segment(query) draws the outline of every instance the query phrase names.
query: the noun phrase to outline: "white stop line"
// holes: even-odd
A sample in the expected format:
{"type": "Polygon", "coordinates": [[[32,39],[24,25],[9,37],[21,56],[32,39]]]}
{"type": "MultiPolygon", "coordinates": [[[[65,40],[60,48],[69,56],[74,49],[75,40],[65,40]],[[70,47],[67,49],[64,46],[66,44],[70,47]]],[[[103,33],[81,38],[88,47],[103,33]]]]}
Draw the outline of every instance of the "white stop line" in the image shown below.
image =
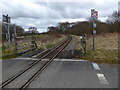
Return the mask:
{"type": "Polygon", "coordinates": [[[93,63],[92,64],[95,70],[100,70],[99,66],[97,65],[99,64],[93,63]]]}
{"type": "Polygon", "coordinates": [[[97,74],[97,76],[99,79],[101,84],[109,84],[106,79],[104,75],[105,74],[97,74]]]}

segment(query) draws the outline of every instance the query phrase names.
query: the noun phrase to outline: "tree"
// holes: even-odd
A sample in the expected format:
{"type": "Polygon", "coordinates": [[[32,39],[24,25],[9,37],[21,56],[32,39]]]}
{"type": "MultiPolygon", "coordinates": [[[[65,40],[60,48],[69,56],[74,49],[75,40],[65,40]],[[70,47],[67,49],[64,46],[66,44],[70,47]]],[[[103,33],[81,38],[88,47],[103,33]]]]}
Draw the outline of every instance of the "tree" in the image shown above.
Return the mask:
{"type": "Polygon", "coordinates": [[[57,33],[57,29],[59,28],[55,27],[51,26],[52,27],[48,27],[48,32],[51,33],[57,33]]]}
{"type": "Polygon", "coordinates": [[[38,32],[36,27],[30,27],[29,26],[28,31],[27,33],[34,34],[38,34],[40,32],[38,32]]]}
{"type": "Polygon", "coordinates": [[[109,26],[109,30],[111,33],[116,32],[118,32],[118,23],[120,20],[119,16],[120,14],[119,15],[120,12],[115,11],[109,16],[108,17],[108,18],[106,22],[109,26]]]}
{"type": "Polygon", "coordinates": [[[109,15],[107,21],[105,21],[109,24],[113,24],[117,22],[118,22],[119,18],[118,17],[118,13],[119,12],[115,11],[111,14],[113,15],[109,15]]]}
{"type": "MultiPolygon", "coordinates": [[[[2,25],[2,41],[5,41],[6,39],[7,30],[5,24],[1,22],[0,25],[1,27],[2,25]]],[[[21,26],[17,26],[16,24],[16,30],[17,36],[18,36],[24,35],[24,31],[25,32],[23,28],[21,26]]],[[[10,24],[9,28],[10,32],[10,37],[12,40],[12,34],[14,33],[14,29],[13,24],[10,24]]]]}

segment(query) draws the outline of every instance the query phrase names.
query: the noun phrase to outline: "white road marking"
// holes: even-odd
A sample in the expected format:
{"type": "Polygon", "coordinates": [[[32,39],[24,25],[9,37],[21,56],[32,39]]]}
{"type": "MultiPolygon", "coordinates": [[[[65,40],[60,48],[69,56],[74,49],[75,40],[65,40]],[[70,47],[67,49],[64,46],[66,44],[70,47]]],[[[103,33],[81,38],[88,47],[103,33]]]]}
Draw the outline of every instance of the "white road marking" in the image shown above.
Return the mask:
{"type": "Polygon", "coordinates": [[[106,79],[104,75],[105,74],[97,74],[98,79],[99,79],[101,84],[109,84],[106,79]]]}
{"type": "MultiPolygon", "coordinates": [[[[86,61],[87,60],[83,60],[71,59],[61,59],[61,61],[65,61],[76,62],[86,61]]],[[[59,59],[58,58],[58,60],[59,60],[59,59]]]]}
{"type": "MultiPolygon", "coordinates": [[[[88,60],[83,60],[71,59],[54,59],[54,61],[61,61],[66,62],[64,61],[76,62],[86,61],[88,60]]],[[[34,58],[13,58],[15,59],[28,60],[38,60],[40,59],[34,58]]],[[[48,61],[50,59],[42,59],[42,61],[48,61]]]]}
{"type": "Polygon", "coordinates": [[[95,70],[100,70],[99,66],[97,65],[99,64],[93,63],[92,64],[95,70]]]}
{"type": "Polygon", "coordinates": [[[36,58],[15,58],[13,59],[17,59],[28,60],[39,60],[36,58]]]}
{"type": "MultiPolygon", "coordinates": [[[[74,62],[78,62],[85,61],[87,60],[83,60],[71,59],[54,59],[54,61],[58,61],[67,62],[67,61],[74,62]]],[[[42,59],[42,61],[48,61],[50,59],[42,59]]]]}

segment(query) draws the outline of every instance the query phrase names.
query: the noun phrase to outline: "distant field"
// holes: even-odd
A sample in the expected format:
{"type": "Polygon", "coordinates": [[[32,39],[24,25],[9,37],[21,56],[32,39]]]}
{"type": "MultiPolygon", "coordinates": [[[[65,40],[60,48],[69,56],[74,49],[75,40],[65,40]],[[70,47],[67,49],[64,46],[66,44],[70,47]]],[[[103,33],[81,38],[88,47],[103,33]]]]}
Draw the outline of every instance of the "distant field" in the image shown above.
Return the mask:
{"type": "Polygon", "coordinates": [[[35,40],[37,44],[39,49],[46,49],[50,48],[63,39],[65,37],[62,35],[47,35],[47,34],[43,36],[37,36],[39,37],[35,39],[35,40]]]}
{"type": "Polygon", "coordinates": [[[95,42],[95,51],[92,50],[92,40],[93,40],[92,36],[88,36],[87,39],[87,52],[85,57],[82,58],[84,59],[97,62],[98,63],[106,63],[115,64],[120,63],[119,61],[118,63],[118,34],[116,33],[110,33],[108,34],[100,34],[96,35],[95,42]]]}
{"type": "MultiPolygon", "coordinates": [[[[95,40],[95,49],[99,49],[112,50],[118,50],[118,34],[116,33],[111,33],[107,34],[100,34],[96,35],[95,40]]],[[[92,40],[93,40],[92,36],[88,36],[87,39],[87,49],[91,49],[92,47],[92,40]]]]}

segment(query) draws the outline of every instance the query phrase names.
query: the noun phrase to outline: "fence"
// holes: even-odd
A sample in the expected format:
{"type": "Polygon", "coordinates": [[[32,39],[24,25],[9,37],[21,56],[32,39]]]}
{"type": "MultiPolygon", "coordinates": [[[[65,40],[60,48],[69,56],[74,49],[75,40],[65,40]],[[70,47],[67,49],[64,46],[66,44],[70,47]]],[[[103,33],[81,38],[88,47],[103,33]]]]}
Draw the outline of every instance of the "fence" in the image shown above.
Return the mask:
{"type": "Polygon", "coordinates": [[[21,54],[34,50],[37,48],[37,45],[33,37],[29,36],[23,36],[21,37],[17,37],[15,38],[15,42],[16,54],[19,54],[17,55],[21,54]]]}

